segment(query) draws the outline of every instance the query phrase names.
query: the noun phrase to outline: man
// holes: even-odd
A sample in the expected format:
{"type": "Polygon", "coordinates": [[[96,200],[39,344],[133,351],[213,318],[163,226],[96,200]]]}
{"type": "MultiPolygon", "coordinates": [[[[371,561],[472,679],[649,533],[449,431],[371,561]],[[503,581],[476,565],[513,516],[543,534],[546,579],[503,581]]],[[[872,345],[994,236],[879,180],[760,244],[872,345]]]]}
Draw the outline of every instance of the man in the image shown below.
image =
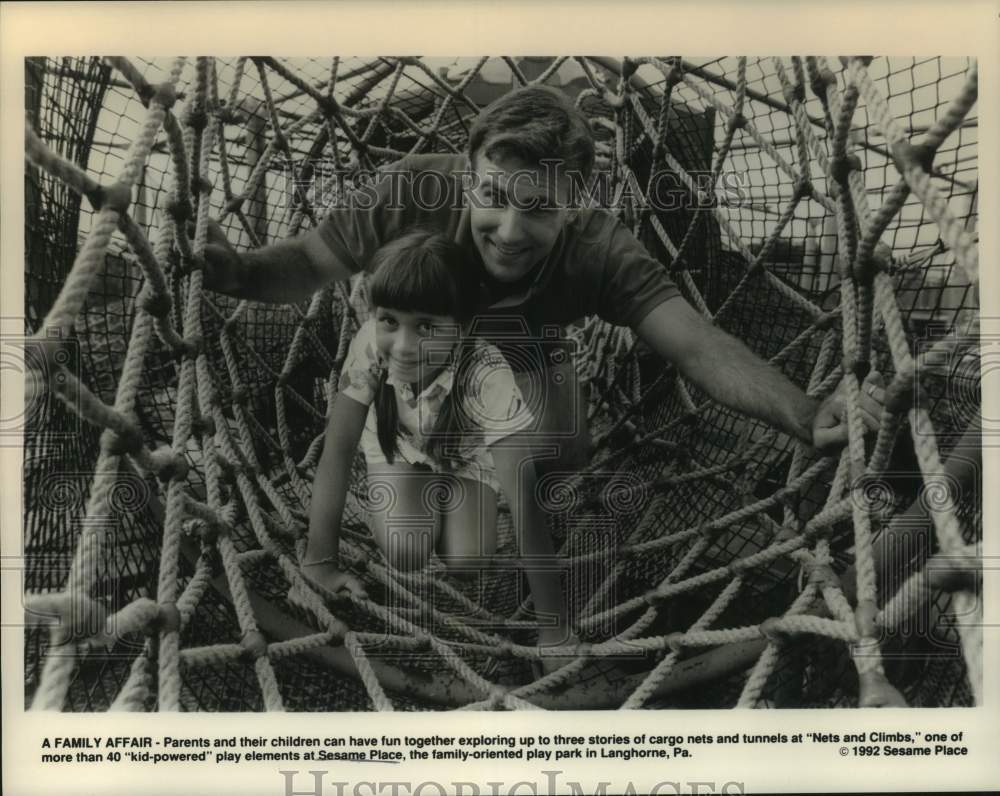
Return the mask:
{"type": "MultiPolygon", "coordinates": [[[[581,207],[573,193],[588,180],[594,164],[594,143],[587,120],[560,91],[536,85],[512,91],[482,111],[470,133],[468,155],[411,155],[388,169],[375,183],[362,187],[354,201],[333,209],[314,230],[256,251],[237,253],[213,223],[206,252],[205,286],[237,297],[274,302],[302,301],[331,280],[345,279],[367,267],[371,254],[385,241],[418,224],[447,232],[468,250],[470,267],[479,270],[482,289],[477,332],[498,344],[510,360],[524,392],[529,374],[547,373],[534,393],[536,416],[541,416],[542,442],[551,441],[563,466],[579,465],[586,452],[585,407],[570,365],[540,362],[553,347],[512,345],[510,334],[526,329],[546,341],[545,325],[563,324],[594,313],[615,324],[628,325],[654,351],[718,402],[768,423],[821,451],[831,451],[847,442],[845,402],[839,390],[822,403],[808,397],[784,375],[690,308],[660,265],[621,223],[605,210],[581,207]]],[[[867,426],[877,427],[882,390],[875,384],[861,396],[867,426]]]]}

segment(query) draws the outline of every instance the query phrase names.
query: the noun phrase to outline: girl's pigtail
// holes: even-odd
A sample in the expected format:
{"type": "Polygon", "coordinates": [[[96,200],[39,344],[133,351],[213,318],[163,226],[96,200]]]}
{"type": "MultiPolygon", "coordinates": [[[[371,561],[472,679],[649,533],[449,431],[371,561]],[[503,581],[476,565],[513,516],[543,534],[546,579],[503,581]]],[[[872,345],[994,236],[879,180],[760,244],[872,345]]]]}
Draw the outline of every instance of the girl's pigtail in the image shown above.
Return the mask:
{"type": "Polygon", "coordinates": [[[467,350],[468,338],[463,336],[459,341],[454,352],[455,371],[452,390],[444,402],[432,435],[428,442],[428,452],[434,459],[443,463],[447,469],[455,469],[458,463],[452,453],[458,441],[471,432],[470,422],[464,422],[460,413],[464,412],[465,381],[467,377],[467,350]]]}
{"type": "Polygon", "coordinates": [[[387,383],[388,373],[387,369],[383,369],[380,376],[375,398],[377,436],[381,449],[389,464],[393,464],[395,456],[398,452],[398,442],[397,438],[399,419],[394,387],[387,383]]]}

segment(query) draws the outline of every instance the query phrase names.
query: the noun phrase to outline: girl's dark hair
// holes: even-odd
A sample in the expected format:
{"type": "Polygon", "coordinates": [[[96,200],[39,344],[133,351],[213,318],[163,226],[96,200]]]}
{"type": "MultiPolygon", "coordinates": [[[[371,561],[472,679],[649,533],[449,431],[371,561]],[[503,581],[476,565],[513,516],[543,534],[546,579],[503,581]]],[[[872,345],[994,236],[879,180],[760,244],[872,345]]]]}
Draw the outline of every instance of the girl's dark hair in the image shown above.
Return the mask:
{"type": "Polygon", "coordinates": [[[575,105],[566,93],[550,86],[537,85],[516,89],[502,96],[481,111],[471,129],[469,139],[469,155],[474,165],[478,154],[482,152],[491,160],[498,163],[510,156],[528,166],[537,167],[544,161],[555,161],[570,174],[578,173],[585,183],[590,177],[595,161],[595,142],[587,118],[575,105]]]}
{"type": "MultiPolygon", "coordinates": [[[[443,234],[416,228],[380,248],[373,258],[373,273],[368,287],[372,306],[407,312],[419,312],[453,317],[459,324],[466,325],[474,316],[479,286],[476,272],[463,249],[443,234]]],[[[443,405],[437,422],[428,443],[428,454],[450,466],[454,464],[444,451],[446,440],[461,432],[458,414],[463,402],[465,343],[463,338],[454,354],[458,364],[453,388],[443,405]]],[[[398,452],[399,422],[395,391],[387,382],[388,370],[382,369],[375,398],[378,441],[390,465],[398,452]]]]}

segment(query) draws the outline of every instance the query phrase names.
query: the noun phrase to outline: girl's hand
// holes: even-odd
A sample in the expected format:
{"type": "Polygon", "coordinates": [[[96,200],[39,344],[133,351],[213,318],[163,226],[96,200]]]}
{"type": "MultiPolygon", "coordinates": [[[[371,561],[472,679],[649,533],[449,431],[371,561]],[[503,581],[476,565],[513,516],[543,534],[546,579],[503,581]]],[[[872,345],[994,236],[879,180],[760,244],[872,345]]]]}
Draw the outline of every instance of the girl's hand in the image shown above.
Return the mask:
{"type": "Polygon", "coordinates": [[[333,597],[354,596],[364,598],[368,596],[364,586],[359,579],[350,573],[342,570],[334,564],[329,562],[321,562],[313,564],[306,562],[301,565],[301,570],[304,576],[308,581],[333,597]]]}

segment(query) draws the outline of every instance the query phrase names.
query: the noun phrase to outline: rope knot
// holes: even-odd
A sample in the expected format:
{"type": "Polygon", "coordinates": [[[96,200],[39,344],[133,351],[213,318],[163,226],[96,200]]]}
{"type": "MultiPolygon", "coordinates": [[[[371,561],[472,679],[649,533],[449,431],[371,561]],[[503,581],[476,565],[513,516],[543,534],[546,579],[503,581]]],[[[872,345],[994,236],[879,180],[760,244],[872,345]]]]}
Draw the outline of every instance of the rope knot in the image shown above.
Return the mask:
{"type": "Polygon", "coordinates": [[[218,535],[218,530],[209,523],[201,519],[187,519],[182,524],[182,532],[189,536],[197,536],[200,541],[204,544],[212,545],[217,541],[218,535]]]}
{"type": "Polygon", "coordinates": [[[216,424],[213,416],[206,414],[201,414],[192,421],[192,429],[197,433],[209,436],[214,436],[216,432],[216,424]]]}
{"type": "Polygon", "coordinates": [[[158,612],[155,618],[146,628],[146,635],[152,635],[158,632],[169,633],[180,630],[182,617],[176,603],[171,601],[158,604],[158,612]]]}
{"type": "Polygon", "coordinates": [[[815,585],[820,589],[840,587],[840,581],[830,564],[816,561],[809,568],[809,582],[815,585]]]}
{"type": "Polygon", "coordinates": [[[796,181],[794,188],[794,198],[799,199],[812,197],[815,193],[815,189],[813,184],[807,175],[801,175],[796,181]]]}
{"type": "Polygon", "coordinates": [[[204,340],[202,336],[195,334],[181,340],[179,352],[181,356],[186,356],[192,358],[197,357],[204,347],[204,340]]]}
{"type": "MultiPolygon", "coordinates": [[[[153,87],[149,87],[149,99],[151,100],[166,110],[172,109],[178,98],[177,92],[173,84],[169,82],[164,82],[153,87]]],[[[144,100],[144,104],[147,104],[144,100]]]]}
{"type": "Polygon", "coordinates": [[[171,481],[181,481],[187,478],[189,465],[185,457],[175,454],[169,446],[165,445],[150,453],[150,464],[158,479],[163,483],[167,483],[171,481]]]}
{"type": "Polygon", "coordinates": [[[86,194],[95,211],[107,208],[116,212],[120,215],[125,215],[132,200],[131,187],[127,183],[116,182],[106,185],[100,185],[86,194]]]}
{"type": "Polygon", "coordinates": [[[853,274],[856,282],[864,286],[870,286],[876,273],[884,268],[882,259],[873,252],[872,254],[857,257],[853,266],[853,274]]]}
{"type": "Polygon", "coordinates": [[[246,121],[246,116],[233,108],[226,105],[223,99],[215,113],[216,117],[224,124],[237,125],[243,125],[246,121]]]}
{"type": "Polygon", "coordinates": [[[647,605],[654,608],[661,606],[667,602],[668,598],[654,589],[646,592],[642,598],[647,605]]]}
{"type": "Polygon", "coordinates": [[[794,511],[798,506],[800,498],[797,488],[792,487],[783,487],[774,492],[774,498],[782,505],[794,511]]]}
{"type": "Polygon", "coordinates": [[[742,113],[736,113],[729,119],[727,133],[731,133],[737,130],[744,129],[748,123],[747,117],[742,113]]]}
{"type": "Polygon", "coordinates": [[[624,106],[626,102],[625,96],[616,94],[609,90],[605,90],[603,93],[603,99],[612,109],[621,110],[624,106]]]}
{"type": "Polygon", "coordinates": [[[837,183],[846,183],[849,178],[850,171],[859,171],[863,168],[858,156],[851,154],[836,154],[831,159],[829,163],[829,169],[831,178],[837,183]]]}
{"type": "Polygon", "coordinates": [[[499,709],[505,707],[508,690],[502,686],[498,685],[494,685],[489,692],[489,705],[491,709],[499,709]]]}
{"type": "Polygon", "coordinates": [[[844,374],[853,374],[857,379],[859,384],[863,382],[870,370],[870,364],[867,359],[863,359],[857,356],[856,353],[843,356],[841,364],[844,374]]]}
{"type": "Polygon", "coordinates": [[[192,128],[195,132],[200,133],[207,125],[208,119],[208,115],[204,107],[200,104],[196,107],[192,104],[187,107],[182,120],[184,124],[192,128]]]}
{"type": "Polygon", "coordinates": [[[243,659],[251,661],[255,661],[266,656],[268,652],[268,646],[266,638],[261,631],[254,629],[246,632],[240,640],[240,645],[243,649],[243,659]]]}
{"type": "Polygon", "coordinates": [[[125,420],[118,428],[106,428],[102,434],[100,442],[103,450],[112,455],[120,456],[128,454],[135,455],[141,451],[143,443],[143,437],[140,428],[125,420]]]}
{"type": "Polygon", "coordinates": [[[928,173],[931,169],[935,153],[933,149],[925,144],[912,144],[905,140],[900,140],[891,145],[890,150],[894,164],[899,172],[903,174],[912,169],[918,169],[928,173]]]}
{"type": "Polygon", "coordinates": [[[878,633],[876,619],[878,612],[878,608],[876,602],[871,599],[860,599],[855,610],[855,624],[858,635],[861,639],[867,639],[876,640],[878,633]]]}
{"type": "Polygon", "coordinates": [[[825,66],[816,70],[811,81],[811,88],[814,94],[826,104],[827,99],[827,91],[829,87],[836,85],[837,80],[835,75],[832,70],[825,66]]]}
{"type": "Polygon", "coordinates": [[[195,193],[200,193],[205,196],[210,196],[213,190],[213,183],[203,176],[199,175],[196,175],[191,178],[191,190],[195,193]]]}
{"type": "Polygon", "coordinates": [[[758,628],[761,635],[771,643],[776,644],[780,644],[784,642],[787,637],[787,633],[781,626],[781,619],[777,617],[772,617],[763,621],[758,628]]]}
{"type": "Polygon", "coordinates": [[[233,403],[243,406],[247,406],[250,402],[250,393],[248,388],[244,385],[240,385],[233,388],[231,395],[231,399],[233,403]]]}
{"type": "Polygon", "coordinates": [[[139,306],[152,317],[163,320],[169,314],[172,304],[171,297],[165,293],[156,293],[148,282],[144,287],[139,297],[139,306]]]}
{"type": "Polygon", "coordinates": [[[335,116],[339,111],[339,104],[334,97],[325,96],[317,101],[318,106],[324,118],[329,119],[335,116]]]}
{"type": "Polygon", "coordinates": [[[665,640],[667,645],[673,654],[679,654],[683,651],[685,634],[680,632],[675,632],[667,635],[665,640]]]}
{"type": "Polygon", "coordinates": [[[229,200],[225,203],[224,208],[226,214],[235,213],[241,209],[246,200],[246,195],[238,195],[229,200]]]}
{"type": "Polygon", "coordinates": [[[189,219],[193,217],[194,212],[193,205],[187,197],[179,197],[175,195],[171,195],[167,200],[164,206],[164,210],[169,217],[177,223],[182,224],[189,219]]]}
{"type": "Polygon", "coordinates": [[[679,83],[683,81],[684,75],[682,68],[678,64],[673,63],[665,75],[665,90],[670,90],[679,83]]]}
{"type": "Polygon", "coordinates": [[[834,310],[821,315],[814,325],[817,330],[827,330],[833,328],[839,320],[840,314],[834,310]]]}
{"type": "Polygon", "coordinates": [[[795,103],[804,103],[805,99],[805,86],[799,83],[783,85],[782,93],[786,104],[790,107],[795,103]]]}
{"type": "MultiPolygon", "coordinates": [[[[180,265],[180,272],[185,275],[189,275],[196,271],[205,271],[205,260],[203,256],[192,252],[191,256],[186,256],[182,253],[180,265]]],[[[180,355],[181,351],[175,350],[175,355],[180,355]]]]}
{"type": "Polygon", "coordinates": [[[223,477],[230,481],[234,481],[238,472],[241,470],[240,466],[217,451],[215,451],[214,460],[222,473],[223,477]]]}

